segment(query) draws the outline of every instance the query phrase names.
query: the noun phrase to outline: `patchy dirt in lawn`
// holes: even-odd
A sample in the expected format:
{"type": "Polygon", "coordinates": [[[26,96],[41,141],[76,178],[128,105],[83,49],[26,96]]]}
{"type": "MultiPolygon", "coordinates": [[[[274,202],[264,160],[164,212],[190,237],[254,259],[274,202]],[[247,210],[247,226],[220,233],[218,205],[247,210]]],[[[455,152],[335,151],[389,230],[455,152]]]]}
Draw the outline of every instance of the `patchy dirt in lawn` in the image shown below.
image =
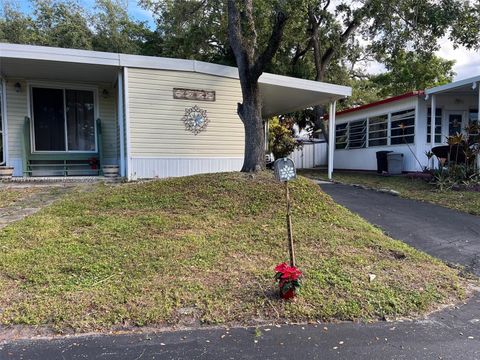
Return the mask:
{"type": "Polygon", "coordinates": [[[9,183],[0,183],[0,229],[14,222],[22,219],[37,212],[44,207],[49,205],[74,189],[86,185],[84,184],[41,184],[9,183]]]}

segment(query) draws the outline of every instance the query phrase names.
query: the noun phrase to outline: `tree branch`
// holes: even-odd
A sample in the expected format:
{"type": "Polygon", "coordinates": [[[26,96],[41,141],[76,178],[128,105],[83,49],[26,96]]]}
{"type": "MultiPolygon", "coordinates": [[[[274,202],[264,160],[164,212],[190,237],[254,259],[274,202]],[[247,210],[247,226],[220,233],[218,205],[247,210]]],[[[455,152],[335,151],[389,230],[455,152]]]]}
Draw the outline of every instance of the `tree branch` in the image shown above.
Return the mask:
{"type": "Polygon", "coordinates": [[[354,19],[340,36],[338,44],[336,44],[328,48],[323,55],[321,59],[322,68],[323,67],[325,67],[330,62],[336,51],[336,47],[334,46],[341,46],[345,44],[348,40],[351,34],[360,26],[360,22],[356,19],[354,19]]]}
{"type": "Polygon", "coordinates": [[[244,40],[242,33],[241,25],[240,12],[238,8],[235,0],[228,0],[228,30],[229,42],[235,57],[239,71],[248,69],[250,65],[248,59],[245,49],[244,40]]]}
{"type": "Polygon", "coordinates": [[[340,35],[338,43],[332,45],[326,50],[321,58],[319,66],[320,71],[319,73],[317,69],[317,80],[323,80],[325,70],[328,65],[331,61],[337,50],[336,47],[340,47],[344,45],[348,40],[353,33],[360,27],[361,21],[365,15],[365,12],[369,10],[372,4],[372,0],[368,0],[364,6],[356,11],[351,22],[347,26],[343,33],[340,35]]]}
{"type": "Polygon", "coordinates": [[[257,80],[263,71],[266,65],[271,62],[281,43],[285,26],[288,19],[287,15],[283,11],[279,10],[276,15],[275,22],[267,46],[260,56],[256,60],[252,70],[254,70],[252,74],[257,80]]]}
{"type": "Polygon", "coordinates": [[[307,44],[304,49],[301,49],[300,44],[297,44],[295,54],[292,58],[291,63],[292,66],[296,65],[299,60],[311,49],[313,44],[312,45],[313,40],[310,38],[309,42],[307,44]]]}

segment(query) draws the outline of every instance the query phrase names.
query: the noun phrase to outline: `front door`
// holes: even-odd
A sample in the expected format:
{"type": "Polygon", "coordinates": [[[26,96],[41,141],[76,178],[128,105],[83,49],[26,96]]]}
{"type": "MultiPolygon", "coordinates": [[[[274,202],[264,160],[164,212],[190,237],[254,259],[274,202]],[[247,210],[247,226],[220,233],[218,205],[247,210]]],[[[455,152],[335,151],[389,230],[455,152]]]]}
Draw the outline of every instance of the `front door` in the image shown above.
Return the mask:
{"type": "Polygon", "coordinates": [[[46,152],[96,152],[96,147],[95,120],[94,111],[94,91],[59,88],[54,88],[32,87],[33,130],[34,150],[46,152]]]}
{"type": "Polygon", "coordinates": [[[452,136],[458,133],[463,133],[466,126],[464,112],[458,111],[450,111],[452,112],[447,112],[448,128],[448,132],[447,136],[452,136]]]}

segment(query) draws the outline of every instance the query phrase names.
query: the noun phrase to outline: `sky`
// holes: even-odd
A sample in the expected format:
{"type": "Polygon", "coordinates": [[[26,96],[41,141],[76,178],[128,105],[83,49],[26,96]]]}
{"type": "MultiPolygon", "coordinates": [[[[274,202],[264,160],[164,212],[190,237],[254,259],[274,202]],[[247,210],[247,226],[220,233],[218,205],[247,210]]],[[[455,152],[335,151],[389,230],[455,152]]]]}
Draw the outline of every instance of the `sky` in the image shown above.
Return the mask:
{"type": "MultiPolygon", "coordinates": [[[[471,77],[480,74],[480,51],[468,50],[464,48],[459,48],[455,49],[452,43],[446,38],[440,40],[440,44],[441,46],[437,54],[439,56],[449,60],[455,60],[454,70],[457,74],[454,80],[459,80],[471,77]]],[[[137,0],[124,0],[127,4],[129,14],[134,18],[141,21],[146,21],[153,29],[155,26],[155,22],[151,12],[140,7],[137,0]]],[[[381,64],[375,62],[371,62],[364,65],[370,73],[379,73],[385,70],[381,64]]],[[[17,2],[22,10],[29,13],[31,10],[28,0],[19,0],[17,2]]],[[[79,3],[86,8],[92,8],[95,0],[79,0],[79,3]]]]}
{"type": "MultiPolygon", "coordinates": [[[[127,4],[128,11],[131,16],[136,19],[142,21],[146,21],[152,28],[155,27],[155,22],[151,12],[142,8],[143,7],[138,6],[138,0],[120,0],[127,4]]],[[[14,4],[18,5],[23,12],[28,13],[32,12],[31,2],[28,0],[13,0],[14,4]]],[[[92,9],[95,3],[95,0],[77,0],[80,5],[87,9],[92,9]]],[[[0,4],[3,3],[4,0],[0,0],[0,4]]]]}

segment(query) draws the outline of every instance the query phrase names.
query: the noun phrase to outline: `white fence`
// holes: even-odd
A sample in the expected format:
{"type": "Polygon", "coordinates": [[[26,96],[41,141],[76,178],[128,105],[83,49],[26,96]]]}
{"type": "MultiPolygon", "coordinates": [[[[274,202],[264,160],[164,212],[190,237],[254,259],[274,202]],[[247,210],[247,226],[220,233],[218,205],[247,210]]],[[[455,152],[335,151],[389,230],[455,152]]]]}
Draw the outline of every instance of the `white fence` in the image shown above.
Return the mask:
{"type": "Polygon", "coordinates": [[[327,156],[328,149],[327,151],[328,146],[326,142],[305,142],[302,148],[296,150],[289,156],[295,163],[296,168],[311,168],[321,166],[326,166],[328,161],[327,156]]]}

